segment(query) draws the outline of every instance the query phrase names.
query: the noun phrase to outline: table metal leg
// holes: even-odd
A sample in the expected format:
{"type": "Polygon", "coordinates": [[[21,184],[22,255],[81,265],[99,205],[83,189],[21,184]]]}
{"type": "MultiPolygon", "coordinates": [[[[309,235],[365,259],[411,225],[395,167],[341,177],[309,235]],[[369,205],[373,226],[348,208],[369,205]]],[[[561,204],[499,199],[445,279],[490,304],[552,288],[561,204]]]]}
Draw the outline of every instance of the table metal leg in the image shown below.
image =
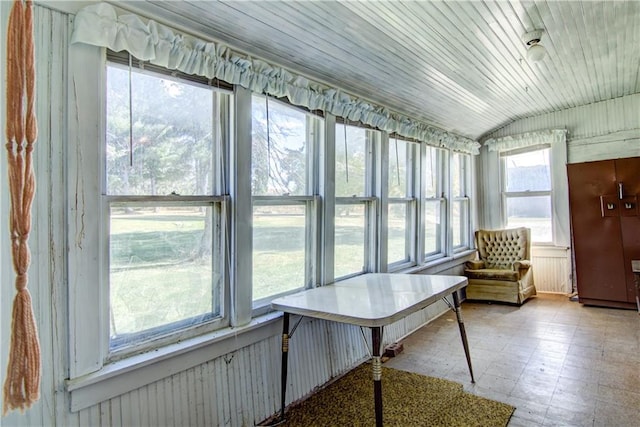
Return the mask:
{"type": "Polygon", "coordinates": [[[281,371],[281,402],[280,421],[284,421],[285,409],[285,399],[286,395],[287,375],[288,355],[289,345],[289,324],[290,314],[285,312],[283,316],[282,350],[281,371]]]}
{"type": "Polygon", "coordinates": [[[468,344],[465,328],[462,316],[458,291],[454,291],[452,294],[454,303],[454,308],[457,318],[458,322],[463,345],[471,377],[472,383],[475,383],[472,367],[471,359],[468,344]]]}
{"type": "Polygon", "coordinates": [[[382,387],[381,380],[382,370],[380,353],[381,351],[381,327],[371,327],[372,335],[372,362],[374,386],[374,395],[375,413],[376,427],[382,427],[383,423],[382,387]]]}

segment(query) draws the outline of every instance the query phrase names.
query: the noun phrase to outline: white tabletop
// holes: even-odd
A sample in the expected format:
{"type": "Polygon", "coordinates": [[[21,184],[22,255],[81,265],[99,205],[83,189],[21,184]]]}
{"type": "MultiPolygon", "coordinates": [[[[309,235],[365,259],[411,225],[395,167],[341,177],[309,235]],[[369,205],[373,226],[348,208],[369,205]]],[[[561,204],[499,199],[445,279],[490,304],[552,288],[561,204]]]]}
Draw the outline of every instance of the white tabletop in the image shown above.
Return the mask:
{"type": "Polygon", "coordinates": [[[409,314],[422,309],[467,285],[467,278],[460,276],[448,276],[371,273],[340,281],[333,284],[304,291],[273,300],[271,305],[274,309],[294,314],[368,327],[384,326],[405,317],[409,314]]]}

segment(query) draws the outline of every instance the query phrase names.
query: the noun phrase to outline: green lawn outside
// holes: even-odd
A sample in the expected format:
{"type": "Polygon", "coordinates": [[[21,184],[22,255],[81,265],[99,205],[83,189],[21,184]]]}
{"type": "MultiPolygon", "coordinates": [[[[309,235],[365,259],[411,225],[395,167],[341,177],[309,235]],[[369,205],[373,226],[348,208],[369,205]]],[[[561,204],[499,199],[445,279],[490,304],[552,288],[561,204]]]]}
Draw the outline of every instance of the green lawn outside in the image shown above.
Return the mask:
{"type": "MultiPolygon", "coordinates": [[[[210,313],[221,298],[212,288],[211,258],[197,256],[205,225],[203,213],[195,211],[147,211],[127,214],[114,212],[111,223],[111,260],[112,270],[110,275],[111,335],[137,332],[190,317],[210,313]]],[[[253,298],[256,300],[304,286],[305,269],[304,246],[304,215],[263,214],[254,216],[254,252],[253,261],[254,281],[253,298]]],[[[363,217],[358,215],[337,218],[336,254],[339,260],[340,269],[336,269],[336,275],[360,271],[363,260],[363,217]]],[[[389,253],[404,253],[404,222],[399,218],[390,218],[389,253]]]]}

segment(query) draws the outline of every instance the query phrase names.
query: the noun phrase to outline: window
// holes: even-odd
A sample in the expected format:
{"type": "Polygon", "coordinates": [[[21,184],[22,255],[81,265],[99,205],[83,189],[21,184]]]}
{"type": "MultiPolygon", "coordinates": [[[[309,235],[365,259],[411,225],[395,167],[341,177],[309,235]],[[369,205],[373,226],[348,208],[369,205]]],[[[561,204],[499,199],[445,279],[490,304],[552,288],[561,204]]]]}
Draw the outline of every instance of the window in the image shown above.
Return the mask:
{"type": "Polygon", "coordinates": [[[423,177],[424,189],[423,193],[424,201],[423,205],[424,225],[424,255],[426,260],[437,258],[445,255],[446,245],[445,220],[446,222],[446,205],[445,192],[444,169],[446,154],[444,150],[429,146],[425,146],[425,154],[423,157],[423,177]]]}
{"type": "Polygon", "coordinates": [[[379,142],[379,132],[345,124],[335,124],[335,221],[334,276],[340,278],[373,270],[375,244],[375,219],[376,199],[373,195],[374,179],[373,163],[374,149],[379,142]]]}
{"type": "Polygon", "coordinates": [[[314,195],[317,179],[317,167],[314,157],[316,149],[323,140],[323,121],[311,114],[264,96],[253,95],[252,100],[252,175],[251,183],[253,206],[253,289],[252,296],[255,306],[263,305],[274,296],[308,287],[314,284],[317,271],[316,247],[317,235],[317,199],[314,195]]]}
{"type": "Polygon", "coordinates": [[[452,153],[450,167],[450,185],[452,209],[451,217],[452,231],[452,248],[454,252],[458,252],[470,248],[469,238],[470,234],[470,200],[469,196],[470,182],[470,155],[459,153],[452,153]]]}
{"type": "Polygon", "coordinates": [[[150,71],[125,67],[115,62],[108,62],[107,69],[106,145],[104,152],[104,187],[102,200],[105,217],[107,260],[104,270],[109,296],[109,347],[112,353],[134,347],[151,338],[160,338],[193,326],[219,327],[227,324],[226,281],[224,273],[227,200],[224,189],[224,153],[229,130],[230,95],[209,86],[150,71]]]}
{"type": "Polygon", "coordinates": [[[389,141],[388,201],[387,230],[387,253],[388,265],[391,269],[409,264],[415,264],[415,254],[416,230],[415,223],[417,218],[416,181],[416,163],[420,144],[395,138],[389,141]]]}
{"type": "Polygon", "coordinates": [[[532,241],[549,243],[553,242],[552,217],[552,205],[550,153],[550,146],[529,148],[525,151],[519,150],[509,151],[501,153],[502,171],[503,207],[504,222],[508,228],[523,226],[531,228],[532,241]]]}

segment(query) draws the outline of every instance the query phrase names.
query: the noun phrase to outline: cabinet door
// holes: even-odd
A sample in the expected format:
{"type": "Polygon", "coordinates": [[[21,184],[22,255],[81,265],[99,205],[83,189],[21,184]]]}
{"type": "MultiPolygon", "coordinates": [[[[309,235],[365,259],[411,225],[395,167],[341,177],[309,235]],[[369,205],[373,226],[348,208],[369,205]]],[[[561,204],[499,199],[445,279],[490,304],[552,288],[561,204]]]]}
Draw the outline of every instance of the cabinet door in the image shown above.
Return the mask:
{"type": "Polygon", "coordinates": [[[580,300],[586,299],[627,302],[623,247],[620,230],[620,216],[603,216],[601,208],[601,196],[617,196],[615,160],[608,160],[568,165],[569,194],[573,243],[578,291],[580,300]]]}
{"type": "MultiPolygon", "coordinates": [[[[624,268],[626,280],[627,301],[635,303],[635,293],[634,276],[631,267],[631,260],[640,260],[640,216],[638,216],[638,206],[632,206],[628,208],[623,205],[620,207],[621,211],[621,234],[624,250],[624,268]]],[[[617,159],[615,162],[616,176],[617,184],[622,183],[623,195],[628,202],[632,204],[637,203],[640,195],[640,156],[635,158],[617,159]],[[632,196],[636,196],[635,200],[632,196]]]]}

